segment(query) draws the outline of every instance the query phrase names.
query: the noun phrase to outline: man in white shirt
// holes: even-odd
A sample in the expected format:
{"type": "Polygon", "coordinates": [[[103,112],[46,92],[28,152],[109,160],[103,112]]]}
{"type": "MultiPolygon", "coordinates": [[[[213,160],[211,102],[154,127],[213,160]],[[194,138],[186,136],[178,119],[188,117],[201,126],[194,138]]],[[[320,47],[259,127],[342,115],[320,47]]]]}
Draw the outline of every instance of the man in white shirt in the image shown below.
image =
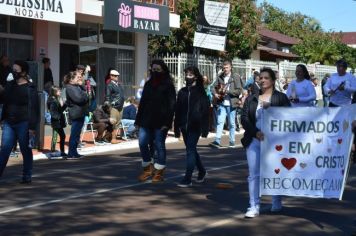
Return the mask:
{"type": "Polygon", "coordinates": [[[352,97],[352,93],[356,91],[356,78],[350,73],[346,72],[347,68],[347,62],[342,59],[336,62],[337,69],[337,73],[332,74],[330,78],[327,81],[323,88],[325,93],[329,95],[330,99],[329,100],[329,107],[335,107],[347,105],[351,104],[352,97]]]}

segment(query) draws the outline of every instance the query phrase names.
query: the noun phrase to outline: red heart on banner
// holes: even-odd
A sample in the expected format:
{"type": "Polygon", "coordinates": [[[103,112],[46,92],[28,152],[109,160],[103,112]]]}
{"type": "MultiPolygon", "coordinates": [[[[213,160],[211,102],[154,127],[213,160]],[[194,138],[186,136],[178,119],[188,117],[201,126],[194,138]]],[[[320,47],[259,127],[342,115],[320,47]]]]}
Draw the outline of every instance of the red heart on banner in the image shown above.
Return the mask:
{"type": "Polygon", "coordinates": [[[297,162],[296,158],[282,158],[281,162],[284,167],[289,170],[293,168],[296,164],[297,162]]]}
{"type": "Polygon", "coordinates": [[[340,138],[336,141],[340,144],[341,144],[343,140],[340,138]]]}
{"type": "Polygon", "coordinates": [[[283,148],[283,146],[281,145],[276,145],[275,148],[277,151],[281,151],[283,148]]]}
{"type": "Polygon", "coordinates": [[[279,168],[274,170],[276,174],[279,174],[280,170],[279,168]]]}

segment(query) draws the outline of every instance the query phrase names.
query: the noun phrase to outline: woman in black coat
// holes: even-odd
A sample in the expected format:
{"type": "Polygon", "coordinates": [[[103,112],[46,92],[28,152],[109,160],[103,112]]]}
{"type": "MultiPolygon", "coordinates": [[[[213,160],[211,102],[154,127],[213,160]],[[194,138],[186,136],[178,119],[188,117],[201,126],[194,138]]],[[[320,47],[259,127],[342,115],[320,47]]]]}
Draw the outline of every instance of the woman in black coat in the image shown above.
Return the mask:
{"type": "Polygon", "coordinates": [[[48,98],[47,105],[51,115],[51,125],[53,130],[52,134],[51,151],[55,151],[55,149],[57,141],[57,133],[60,137],[60,149],[61,155],[62,157],[66,157],[67,155],[64,150],[64,146],[66,137],[64,130],[66,126],[65,117],[63,112],[64,112],[67,106],[68,105],[64,104],[62,99],[61,98],[61,92],[60,88],[56,86],[52,86],[51,90],[50,91],[50,97],[48,98]]]}
{"type": "Polygon", "coordinates": [[[204,88],[202,75],[201,75],[197,67],[189,67],[185,69],[185,75],[186,87],[182,88],[178,93],[174,125],[175,137],[179,138],[182,132],[184,142],[186,147],[186,171],[185,175],[178,185],[180,187],[188,187],[192,185],[192,175],[196,165],[198,172],[197,182],[204,182],[207,173],[201,161],[200,156],[197,151],[197,146],[200,136],[207,137],[209,128],[209,112],[210,102],[204,88]]]}
{"type": "Polygon", "coordinates": [[[28,74],[29,68],[28,64],[23,61],[15,61],[14,63],[12,72],[13,80],[7,82],[5,87],[0,96],[3,107],[2,115],[1,119],[3,123],[0,157],[0,176],[2,176],[12,149],[18,140],[23,158],[23,174],[21,183],[31,183],[32,179],[33,154],[31,148],[34,143],[36,127],[39,119],[39,110],[36,86],[32,83],[28,74]]]}
{"type": "Polygon", "coordinates": [[[84,124],[84,119],[88,112],[88,103],[89,99],[84,87],[81,86],[82,76],[79,72],[71,72],[65,76],[64,83],[66,86],[66,103],[68,107],[69,112],[69,116],[72,122],[69,143],[69,149],[67,159],[76,159],[84,157],[78,153],[77,149],[80,139],[81,130],[84,124]]]}
{"type": "MultiPolygon", "coordinates": [[[[290,102],[288,98],[285,94],[275,90],[275,86],[276,76],[272,69],[268,68],[263,68],[260,73],[260,94],[251,94],[245,101],[241,117],[241,122],[245,132],[241,142],[246,149],[246,153],[249,171],[248,181],[250,204],[250,206],[247,210],[245,217],[252,218],[259,215],[260,203],[259,191],[260,179],[260,143],[264,140],[264,135],[261,131],[262,115],[262,111],[270,106],[290,106],[290,102]]],[[[280,211],[282,207],[280,196],[272,196],[272,206],[271,211],[280,211]]]]}
{"type": "Polygon", "coordinates": [[[142,164],[143,170],[142,174],[138,177],[139,181],[146,181],[152,176],[152,182],[162,182],[166,163],[166,151],[165,142],[168,130],[171,128],[175,109],[176,97],[176,93],[174,85],[167,66],[162,60],[154,60],[151,65],[151,78],[145,83],[136,118],[135,125],[139,127],[139,144],[141,155],[143,159],[142,164]],[[156,163],[152,164],[152,156],[148,145],[153,141],[157,157],[156,163]]]}

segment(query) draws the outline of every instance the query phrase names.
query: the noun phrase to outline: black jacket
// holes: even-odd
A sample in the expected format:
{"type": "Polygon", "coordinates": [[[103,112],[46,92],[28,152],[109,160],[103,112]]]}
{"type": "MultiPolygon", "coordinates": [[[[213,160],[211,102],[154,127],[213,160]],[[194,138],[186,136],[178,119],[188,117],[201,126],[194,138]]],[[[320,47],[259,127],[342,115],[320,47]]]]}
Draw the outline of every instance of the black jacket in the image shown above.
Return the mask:
{"type": "Polygon", "coordinates": [[[51,116],[51,124],[52,128],[57,129],[66,127],[65,117],[63,112],[64,112],[67,107],[66,103],[65,105],[64,103],[62,107],[61,105],[57,99],[54,97],[52,96],[48,98],[47,104],[47,108],[49,109],[51,116]]]}
{"type": "MultiPolygon", "coordinates": [[[[256,112],[258,104],[258,95],[254,94],[250,94],[245,101],[242,111],[241,117],[241,121],[242,125],[245,130],[244,136],[241,140],[242,145],[246,148],[250,145],[254,137],[256,137],[256,133],[260,130],[256,127],[256,112]]],[[[274,91],[271,98],[271,106],[290,106],[290,102],[288,98],[285,94],[275,90],[274,91]]]]}
{"type": "Polygon", "coordinates": [[[122,87],[119,83],[117,84],[114,82],[112,81],[107,85],[106,90],[106,99],[104,100],[109,101],[113,108],[114,108],[120,111],[122,111],[125,99],[124,95],[124,91],[122,87]]]}
{"type": "Polygon", "coordinates": [[[193,131],[201,133],[203,137],[207,137],[209,129],[209,112],[210,102],[208,97],[203,87],[193,86],[191,87],[185,87],[181,89],[178,93],[174,123],[174,128],[175,136],[178,137],[180,136],[180,130],[183,129],[189,131],[193,131]]]}
{"type": "Polygon", "coordinates": [[[146,128],[160,129],[164,126],[171,128],[172,126],[173,118],[175,110],[176,98],[176,94],[175,87],[169,78],[165,78],[157,87],[153,87],[151,79],[145,83],[137,114],[136,116],[135,125],[137,125],[146,128]]]}
{"type": "MultiPolygon", "coordinates": [[[[28,96],[23,99],[27,99],[28,101],[27,105],[28,109],[27,117],[29,124],[29,129],[32,130],[36,130],[37,125],[39,120],[39,113],[40,115],[38,97],[36,86],[34,83],[29,82],[28,85],[28,96]]],[[[0,103],[3,103],[3,108],[1,121],[5,119],[5,115],[8,108],[9,98],[10,100],[13,95],[13,91],[12,87],[13,87],[17,81],[13,80],[7,82],[4,90],[1,96],[0,97],[0,103]]]]}
{"type": "Polygon", "coordinates": [[[87,116],[88,110],[88,96],[85,90],[82,86],[69,84],[66,87],[66,103],[68,107],[69,112],[69,116],[71,120],[79,119],[80,118],[84,118],[86,114],[87,116]]]}
{"type": "MultiPolygon", "coordinates": [[[[228,82],[229,84],[229,89],[226,94],[227,94],[230,100],[231,106],[234,108],[238,107],[241,103],[239,96],[242,94],[244,85],[242,80],[240,76],[236,74],[232,74],[228,82]]],[[[220,85],[223,86],[225,85],[224,80],[225,74],[220,74],[222,75],[219,75],[216,81],[211,88],[211,92],[215,95],[217,91],[216,92],[216,87],[220,85]]]]}
{"type": "Polygon", "coordinates": [[[102,108],[102,106],[99,106],[93,113],[93,122],[96,123],[108,123],[109,125],[110,121],[110,112],[109,114],[105,112],[102,108]]]}

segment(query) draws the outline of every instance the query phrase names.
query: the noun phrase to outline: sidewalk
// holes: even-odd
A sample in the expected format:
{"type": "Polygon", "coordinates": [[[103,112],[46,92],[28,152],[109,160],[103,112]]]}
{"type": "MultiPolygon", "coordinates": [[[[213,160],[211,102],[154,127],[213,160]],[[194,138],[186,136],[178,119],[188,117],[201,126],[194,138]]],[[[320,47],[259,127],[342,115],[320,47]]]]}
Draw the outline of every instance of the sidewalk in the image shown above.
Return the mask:
{"type": "MultiPolygon", "coordinates": [[[[90,131],[86,131],[83,137],[83,142],[86,145],[82,148],[78,148],[78,152],[83,155],[87,155],[101,153],[118,150],[123,150],[135,148],[138,148],[138,139],[131,140],[127,140],[117,139],[121,143],[115,144],[95,145],[90,131]]],[[[34,160],[47,159],[49,158],[45,155],[52,152],[50,150],[51,142],[51,129],[47,129],[48,125],[46,128],[46,134],[44,142],[44,149],[40,151],[33,148],[34,160]]],[[[174,137],[174,132],[169,132],[165,143],[171,143],[180,142],[180,140],[174,137]]],[[[69,140],[70,135],[70,131],[67,127],[66,132],[66,139],[65,148],[67,152],[69,140]]],[[[208,138],[212,138],[215,137],[215,133],[209,133],[208,138]]],[[[58,138],[56,148],[56,150],[59,150],[59,136],[58,138]]],[[[225,134],[223,132],[223,137],[229,132],[225,130],[225,134]]],[[[242,134],[242,131],[238,132],[235,134],[242,134]]]]}

